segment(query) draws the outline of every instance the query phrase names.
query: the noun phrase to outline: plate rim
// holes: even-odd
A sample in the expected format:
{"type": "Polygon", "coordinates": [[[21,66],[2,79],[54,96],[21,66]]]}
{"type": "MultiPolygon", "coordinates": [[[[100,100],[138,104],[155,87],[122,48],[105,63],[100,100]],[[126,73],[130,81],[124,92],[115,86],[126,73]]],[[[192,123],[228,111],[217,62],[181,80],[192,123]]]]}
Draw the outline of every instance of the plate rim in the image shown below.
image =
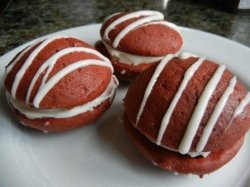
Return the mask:
{"type": "MultiPolygon", "coordinates": [[[[33,42],[42,38],[45,38],[49,36],[57,34],[61,32],[69,32],[72,30],[85,29],[83,28],[94,26],[99,27],[102,25],[99,23],[92,23],[94,24],[89,24],[81,26],[67,28],[62,30],[59,30],[55,32],[49,33],[45,35],[30,40],[18,46],[7,52],[1,56],[0,57],[0,61],[5,58],[9,56],[13,56],[20,50],[26,46],[30,45],[33,42]]],[[[218,39],[221,39],[231,45],[236,45],[237,47],[244,48],[244,49],[249,51],[250,53],[250,47],[247,46],[232,40],[225,37],[204,31],[192,28],[184,27],[180,27],[181,30],[185,30],[189,32],[197,32],[201,34],[209,35],[218,39]]],[[[0,64],[0,68],[4,67],[8,62],[2,62],[4,63],[0,64]]],[[[250,167],[249,167],[246,173],[248,174],[250,170],[250,167]]],[[[238,183],[238,185],[242,185],[244,181],[238,183]]],[[[1,80],[0,83],[0,87],[1,87],[3,83],[1,80]]],[[[247,176],[245,181],[249,180],[250,176],[248,178],[247,176]]]]}

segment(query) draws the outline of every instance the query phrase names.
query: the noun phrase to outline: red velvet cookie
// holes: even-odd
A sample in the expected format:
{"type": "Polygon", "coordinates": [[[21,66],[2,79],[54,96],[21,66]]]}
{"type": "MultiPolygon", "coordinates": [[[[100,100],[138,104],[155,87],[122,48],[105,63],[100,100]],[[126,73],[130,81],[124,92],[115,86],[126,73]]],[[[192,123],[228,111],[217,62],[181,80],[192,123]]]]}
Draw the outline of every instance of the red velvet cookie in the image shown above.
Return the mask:
{"type": "Polygon", "coordinates": [[[183,42],[181,35],[177,26],[164,20],[164,16],[160,12],[152,11],[136,11],[138,12],[126,13],[117,13],[109,17],[103,24],[100,31],[102,42],[97,44],[96,48],[108,57],[110,58],[115,70],[115,74],[122,80],[132,80],[144,70],[154,63],[160,61],[166,54],[173,54],[179,51],[182,46],[183,42]]]}
{"type": "Polygon", "coordinates": [[[219,65],[204,58],[191,57],[183,58],[178,58],[173,55],[168,55],[159,63],[153,65],[140,75],[133,83],[129,89],[124,100],[125,111],[125,126],[130,136],[145,156],[161,167],[169,170],[181,173],[191,173],[201,175],[212,172],[222,166],[234,157],[240,148],[246,133],[250,127],[250,94],[245,87],[231,72],[226,69],[225,65],[219,65]]]}
{"type": "Polygon", "coordinates": [[[118,82],[112,74],[113,70],[112,66],[109,60],[103,56],[88,44],[75,38],[67,36],[55,36],[35,43],[27,47],[16,55],[6,68],[6,73],[4,82],[7,91],[6,94],[9,103],[19,121],[25,125],[41,130],[50,132],[55,131],[62,131],[67,130],[85,125],[96,120],[108,109],[112,102],[118,82]]]}

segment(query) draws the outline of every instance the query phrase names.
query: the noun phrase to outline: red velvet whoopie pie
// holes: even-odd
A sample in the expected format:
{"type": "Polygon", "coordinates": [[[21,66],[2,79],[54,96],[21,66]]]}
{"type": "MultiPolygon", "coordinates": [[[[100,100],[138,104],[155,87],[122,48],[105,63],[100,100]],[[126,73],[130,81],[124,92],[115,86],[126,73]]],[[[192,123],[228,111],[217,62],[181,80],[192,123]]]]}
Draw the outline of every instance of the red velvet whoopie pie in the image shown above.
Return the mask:
{"type": "Polygon", "coordinates": [[[96,48],[111,60],[114,67],[115,73],[120,80],[131,81],[139,74],[151,65],[163,59],[165,55],[178,53],[183,45],[183,40],[178,27],[175,24],[165,21],[162,13],[155,11],[143,10],[141,11],[126,13],[122,12],[114,14],[107,18],[102,25],[100,32],[102,41],[96,44],[96,48]]]}
{"type": "Polygon", "coordinates": [[[164,169],[184,174],[193,174],[201,176],[212,172],[218,169],[230,161],[237,153],[240,149],[244,140],[244,137],[250,127],[250,94],[242,82],[238,79],[223,65],[219,65],[209,60],[191,56],[187,56],[184,58],[179,58],[173,55],[167,55],[160,63],[156,63],[139,75],[129,88],[124,100],[125,111],[124,118],[124,124],[129,137],[142,154],[156,165],[164,169]]]}
{"type": "Polygon", "coordinates": [[[23,124],[30,127],[47,132],[64,131],[84,126],[96,120],[108,109],[112,102],[114,97],[118,82],[113,73],[113,68],[109,60],[88,44],[78,39],[68,36],[59,35],[47,38],[34,43],[19,52],[7,66],[4,83],[6,88],[6,93],[7,99],[12,110],[17,119],[23,124]]]}

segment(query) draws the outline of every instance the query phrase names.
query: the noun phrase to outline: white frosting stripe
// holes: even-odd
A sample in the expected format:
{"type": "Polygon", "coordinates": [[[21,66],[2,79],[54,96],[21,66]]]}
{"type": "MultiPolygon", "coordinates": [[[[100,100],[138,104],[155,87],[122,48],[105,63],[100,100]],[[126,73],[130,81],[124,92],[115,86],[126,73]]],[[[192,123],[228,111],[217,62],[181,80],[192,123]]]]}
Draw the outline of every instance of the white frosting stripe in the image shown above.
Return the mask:
{"type": "MultiPolygon", "coordinates": [[[[38,70],[33,77],[27,91],[26,100],[27,104],[22,103],[16,99],[16,92],[20,82],[28,69],[31,65],[37,56],[47,45],[55,40],[63,38],[71,38],[67,36],[56,36],[44,40],[33,50],[16,75],[11,89],[11,93],[6,92],[8,100],[14,108],[27,117],[32,119],[37,118],[43,118],[47,117],[58,118],[69,118],[88,111],[92,111],[96,107],[108,99],[112,99],[114,95],[116,88],[119,83],[115,76],[112,76],[110,83],[102,94],[93,100],[81,106],[77,106],[71,109],[61,108],[63,109],[40,109],[39,106],[41,101],[52,88],[64,77],[70,73],[80,68],[85,67],[90,65],[103,66],[110,68],[113,74],[113,68],[109,60],[94,49],[83,47],[69,47],[61,50],[53,55],[40,66],[38,70]],[[89,59],[78,61],[68,65],[54,74],[49,80],[48,78],[55,65],[58,61],[58,59],[70,53],[74,53],[75,52],[81,52],[93,54],[102,60],[93,59],[89,59]],[[45,74],[42,79],[42,82],[37,92],[33,101],[33,104],[36,108],[30,106],[29,103],[30,95],[34,86],[38,79],[45,71],[45,74]]],[[[23,50],[16,58],[6,69],[6,76],[16,64],[33,46],[38,45],[35,43],[23,50]]]]}
{"type": "Polygon", "coordinates": [[[34,99],[33,103],[35,107],[39,108],[40,103],[42,100],[50,90],[51,89],[65,76],[70,73],[76,70],[77,69],[91,65],[105,66],[111,68],[111,65],[108,63],[104,63],[103,61],[97,60],[87,59],[89,60],[82,60],[74,63],[67,66],[63,69],[58,72],[45,83],[40,87],[34,99]]]}
{"type": "Polygon", "coordinates": [[[185,52],[178,51],[180,52],[178,52],[175,54],[179,57],[177,58],[183,59],[187,59],[191,57],[193,57],[197,58],[199,57],[195,54],[188,52],[183,51],[185,52]]]}
{"type": "MultiPolygon", "coordinates": [[[[109,25],[107,27],[104,31],[103,38],[104,41],[110,41],[109,34],[110,31],[114,29],[118,25],[130,19],[134,18],[143,17],[129,24],[124,28],[120,31],[114,39],[112,44],[109,46],[108,44],[104,43],[106,48],[110,55],[117,59],[122,63],[132,65],[147,64],[156,62],[164,58],[164,56],[152,57],[140,56],[126,53],[115,50],[118,46],[121,40],[130,32],[141,27],[142,27],[155,24],[159,24],[170,28],[180,33],[179,29],[175,24],[168,22],[164,20],[164,16],[162,13],[155,11],[149,11],[147,10],[143,11],[139,11],[123,15],[117,19],[115,20],[109,25]]],[[[110,16],[106,21],[111,18],[118,14],[113,14],[115,15],[110,16]]],[[[120,14],[122,13],[117,13],[120,14]]]]}
{"type": "Polygon", "coordinates": [[[230,123],[240,114],[244,111],[245,107],[250,103],[250,92],[248,92],[245,97],[240,103],[235,110],[233,114],[233,116],[230,123]]]}
{"type": "MultiPolygon", "coordinates": [[[[46,73],[43,77],[42,82],[40,86],[41,87],[44,85],[47,80],[47,79],[55,64],[57,63],[58,59],[70,53],[77,52],[81,52],[90,53],[95,55],[99,57],[105,61],[102,63],[109,63],[109,60],[98,52],[97,51],[90,48],[80,47],[70,47],[68,48],[62,49],[62,50],[56,53],[52,56],[46,61],[40,67],[34,76],[28,89],[28,91],[26,97],[26,103],[29,103],[30,97],[30,95],[35,84],[40,75],[47,69],[46,73]]],[[[112,71],[113,73],[113,69],[111,66],[112,71]]]]}
{"type": "Polygon", "coordinates": [[[177,25],[174,24],[170,22],[168,22],[164,20],[160,21],[155,21],[147,23],[138,27],[137,28],[137,29],[141,27],[146,27],[144,26],[159,24],[170,28],[178,32],[179,34],[180,32],[180,30],[177,25]]]}
{"type": "Polygon", "coordinates": [[[202,134],[198,143],[196,149],[197,152],[201,152],[203,150],[207,143],[213,129],[215,125],[227,102],[229,97],[233,92],[235,88],[237,81],[236,77],[233,77],[230,81],[229,85],[226,89],[216,105],[206,125],[203,130],[202,134]]]}
{"type": "Polygon", "coordinates": [[[191,157],[196,157],[201,156],[205,158],[212,152],[188,152],[187,154],[191,157]]]}
{"type": "Polygon", "coordinates": [[[10,65],[6,67],[5,76],[4,80],[6,78],[9,73],[20,59],[32,48],[36,45],[37,45],[38,42],[36,42],[31,45],[25,48],[16,58],[10,65]]]}
{"type": "Polygon", "coordinates": [[[168,55],[160,62],[155,71],[148,85],[144,94],[144,95],[141,105],[139,109],[139,111],[137,115],[136,122],[136,127],[139,121],[145,106],[145,105],[152,90],[154,85],[156,82],[159,76],[165,67],[168,62],[173,58],[174,58],[174,55],[170,54],[168,55]]]}
{"type": "MultiPolygon", "coordinates": [[[[108,35],[110,31],[116,27],[118,25],[123,22],[136,17],[144,16],[148,16],[158,14],[164,16],[160,13],[155,11],[149,11],[145,10],[147,11],[139,11],[127,14],[119,18],[113,22],[105,29],[104,34],[104,38],[109,39],[108,35]]],[[[115,15],[110,16],[112,17],[115,15]]],[[[108,20],[110,18],[109,16],[108,20]]]]}
{"type": "Polygon", "coordinates": [[[105,21],[106,21],[112,18],[117,15],[121,14],[123,12],[118,12],[116,13],[111,15],[106,18],[105,21]]]}
{"type": "MultiPolygon", "coordinates": [[[[110,40],[109,36],[108,36],[110,31],[116,27],[117,25],[121,24],[121,23],[133,18],[137,18],[143,16],[143,18],[141,18],[138,20],[128,25],[123,29],[119,32],[119,33],[115,38],[112,45],[113,45],[114,48],[117,48],[121,40],[131,31],[138,28],[152,24],[160,24],[168,27],[173,29],[180,33],[180,32],[177,26],[171,23],[164,21],[164,16],[162,13],[155,11],[139,11],[127,14],[126,14],[122,16],[114,21],[105,29],[104,33],[103,38],[107,40],[110,40]]],[[[117,14],[116,14],[108,18],[111,18],[117,14]]]]}
{"type": "Polygon", "coordinates": [[[116,48],[119,44],[122,39],[123,38],[131,31],[139,26],[144,24],[147,23],[154,21],[160,20],[164,18],[165,17],[161,14],[157,14],[143,18],[140,19],[132,23],[126,27],[121,31],[120,32],[116,37],[113,42],[113,47],[116,48]]]}
{"type": "Polygon", "coordinates": [[[156,143],[158,145],[160,145],[164,134],[168,125],[173,112],[183,92],[187,86],[194,74],[198,69],[205,59],[206,58],[200,58],[193,64],[188,68],[184,75],[184,77],[177,91],[166,112],[162,120],[160,129],[158,135],[156,143]]]}
{"type": "Polygon", "coordinates": [[[20,82],[26,72],[27,69],[29,68],[33,61],[41,50],[45,47],[50,43],[54,41],[55,40],[62,38],[68,38],[64,36],[56,36],[45,40],[30,54],[28,58],[17,73],[14,80],[11,90],[11,93],[12,97],[16,98],[16,92],[20,82]]]}
{"type": "MultiPolygon", "coordinates": [[[[206,157],[212,152],[188,152],[187,155],[189,155],[191,157],[198,157],[199,156],[206,157]]],[[[162,147],[168,150],[175,152],[179,152],[179,150],[174,149],[163,145],[159,145],[162,147]]]]}
{"type": "Polygon", "coordinates": [[[179,146],[179,149],[180,153],[184,154],[188,153],[190,149],[194,138],[196,134],[200,123],[202,119],[210,99],[216,88],[223,74],[225,69],[225,65],[220,65],[212,77],[207,84],[202,93],[198,101],[198,103],[194,110],[194,111],[188,124],[187,128],[179,146]]]}
{"type": "Polygon", "coordinates": [[[48,117],[57,118],[68,118],[90,111],[94,110],[94,108],[98,106],[108,99],[112,99],[114,95],[118,82],[114,75],[110,82],[105,91],[98,97],[91,101],[80,106],[77,106],[71,109],[41,109],[33,108],[29,106],[24,104],[10,96],[8,92],[5,93],[7,93],[7,97],[12,106],[25,116],[31,119],[42,118],[50,118],[48,117]]]}

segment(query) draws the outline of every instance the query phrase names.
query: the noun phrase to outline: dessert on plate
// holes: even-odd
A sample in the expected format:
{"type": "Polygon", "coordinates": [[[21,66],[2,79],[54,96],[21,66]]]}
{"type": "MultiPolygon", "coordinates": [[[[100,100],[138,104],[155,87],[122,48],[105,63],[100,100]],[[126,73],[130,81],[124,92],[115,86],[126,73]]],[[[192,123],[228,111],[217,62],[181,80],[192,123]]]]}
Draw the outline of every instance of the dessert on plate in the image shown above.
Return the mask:
{"type": "Polygon", "coordinates": [[[112,15],[106,19],[102,25],[100,32],[101,38],[102,40],[96,44],[96,48],[111,60],[114,67],[115,73],[120,80],[131,81],[140,73],[151,65],[162,60],[165,55],[170,54],[174,54],[180,51],[183,43],[182,37],[178,28],[175,24],[165,21],[162,13],[156,11],[143,10],[129,13],[121,12],[112,15]]]}
{"type": "Polygon", "coordinates": [[[88,44],[80,40],[73,37],[62,35],[57,35],[33,43],[18,53],[8,65],[6,69],[4,84],[6,88],[6,96],[10,106],[15,116],[22,124],[45,132],[64,131],[80,127],[88,124],[98,119],[109,107],[113,100],[118,83],[117,79],[113,74],[113,68],[109,60],[88,44]]]}
{"type": "Polygon", "coordinates": [[[240,149],[244,140],[244,137],[250,127],[250,94],[240,80],[222,65],[217,64],[202,57],[196,57],[188,55],[183,55],[179,58],[173,55],[167,55],[161,62],[153,65],[138,76],[129,89],[124,100],[125,111],[124,118],[124,124],[127,132],[132,141],[142,154],[156,165],[164,169],[179,173],[188,174],[195,174],[201,176],[212,172],[220,168],[232,159],[240,149]]]}

